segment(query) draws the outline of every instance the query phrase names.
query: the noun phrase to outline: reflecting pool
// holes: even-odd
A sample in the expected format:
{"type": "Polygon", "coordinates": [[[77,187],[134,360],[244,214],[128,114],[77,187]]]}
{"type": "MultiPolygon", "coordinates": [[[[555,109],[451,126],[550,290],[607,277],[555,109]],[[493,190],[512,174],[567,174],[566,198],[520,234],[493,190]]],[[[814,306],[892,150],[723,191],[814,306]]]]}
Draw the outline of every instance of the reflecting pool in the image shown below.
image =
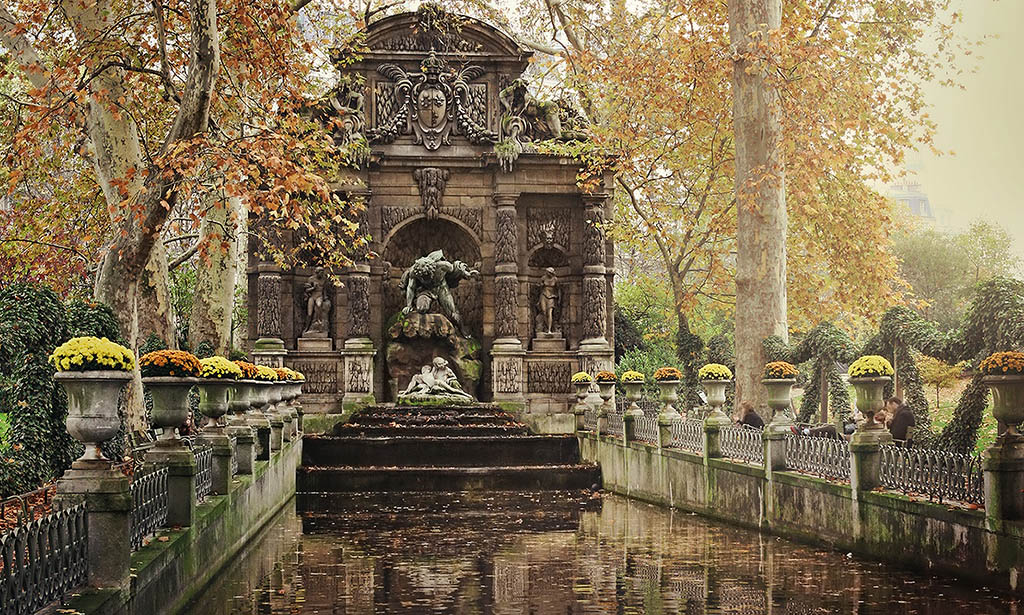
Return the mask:
{"type": "MultiPolygon", "coordinates": [[[[566,506],[519,496],[513,511],[482,502],[479,507],[440,501],[430,514],[347,510],[340,515],[297,516],[293,503],[277,516],[231,567],[221,573],[187,612],[219,614],[435,613],[538,614],[596,613],[879,614],[1024,613],[1017,601],[998,592],[955,584],[951,579],[919,574],[814,548],[611,495],[566,506]]],[[[486,496],[500,501],[501,494],[486,496]]]]}

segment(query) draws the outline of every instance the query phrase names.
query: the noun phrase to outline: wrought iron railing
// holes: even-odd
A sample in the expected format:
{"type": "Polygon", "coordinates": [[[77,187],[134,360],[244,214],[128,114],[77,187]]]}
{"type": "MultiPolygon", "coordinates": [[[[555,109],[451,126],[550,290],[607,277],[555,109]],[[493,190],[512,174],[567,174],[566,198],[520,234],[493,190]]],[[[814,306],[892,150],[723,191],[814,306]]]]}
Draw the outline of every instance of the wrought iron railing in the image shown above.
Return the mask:
{"type": "Polygon", "coordinates": [[[672,448],[678,448],[690,452],[702,454],[704,446],[704,430],[703,421],[695,419],[675,419],[670,426],[671,439],[668,446],[672,448]]]}
{"type": "Polygon", "coordinates": [[[881,460],[880,477],[882,485],[889,489],[912,495],[923,495],[934,501],[952,500],[971,504],[984,505],[984,481],[981,460],[976,456],[923,448],[910,448],[894,445],[882,445],[881,450],[881,460]]]}
{"type": "Polygon", "coordinates": [[[607,433],[612,436],[623,437],[624,433],[623,415],[616,411],[608,412],[607,421],[607,433]]]}
{"type": "Polygon", "coordinates": [[[635,436],[636,440],[652,444],[658,444],[659,440],[659,427],[657,417],[641,416],[643,417],[637,417],[634,421],[635,436]]]}
{"type": "Polygon", "coordinates": [[[144,474],[136,475],[131,484],[131,490],[133,505],[131,516],[131,542],[133,550],[140,548],[143,544],[146,538],[152,535],[166,524],[168,505],[168,468],[161,468],[144,474]]]}
{"type": "Polygon", "coordinates": [[[0,501],[0,532],[6,525],[22,525],[34,519],[40,518],[49,512],[51,500],[55,491],[54,487],[50,485],[30,492],[11,496],[0,501]]]}
{"type": "Polygon", "coordinates": [[[212,461],[213,453],[212,448],[208,445],[197,445],[193,452],[197,462],[196,487],[196,495],[197,501],[203,500],[210,494],[212,487],[212,461]]]}
{"type": "MultiPolygon", "coordinates": [[[[637,402],[638,407],[643,411],[644,415],[648,417],[655,417],[660,413],[661,405],[657,400],[642,399],[637,402]]],[[[616,410],[620,415],[625,413],[632,403],[624,398],[616,398],[616,410]]]]}
{"type": "Polygon", "coordinates": [[[841,439],[830,438],[791,434],[787,436],[785,449],[786,453],[786,468],[831,480],[850,481],[850,454],[848,441],[841,439]]]}
{"type": "Polygon", "coordinates": [[[0,611],[5,615],[25,615],[35,612],[86,582],[87,568],[87,536],[85,504],[79,504],[49,514],[13,528],[0,536],[0,611]]]}
{"type": "Polygon", "coordinates": [[[588,408],[584,413],[584,430],[591,432],[596,432],[598,428],[598,411],[593,408],[588,408]]]}
{"type": "Polygon", "coordinates": [[[754,464],[763,464],[764,452],[764,447],[761,430],[748,427],[725,426],[721,429],[719,437],[721,452],[724,457],[754,464]]]}

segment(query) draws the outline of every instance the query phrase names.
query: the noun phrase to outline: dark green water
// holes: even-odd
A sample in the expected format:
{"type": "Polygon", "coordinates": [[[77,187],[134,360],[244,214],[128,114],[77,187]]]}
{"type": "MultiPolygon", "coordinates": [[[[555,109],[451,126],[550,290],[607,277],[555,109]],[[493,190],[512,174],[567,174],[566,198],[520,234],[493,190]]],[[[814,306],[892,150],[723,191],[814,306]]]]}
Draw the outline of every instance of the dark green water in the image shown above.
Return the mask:
{"type": "Polygon", "coordinates": [[[541,508],[505,515],[460,513],[416,518],[369,514],[301,520],[290,504],[234,564],[221,573],[186,613],[241,614],[485,613],[489,614],[650,613],[820,614],[828,613],[887,614],[1024,613],[1015,600],[987,589],[958,585],[951,579],[919,574],[802,545],[613,496],[606,496],[596,510],[564,512],[541,508]]]}

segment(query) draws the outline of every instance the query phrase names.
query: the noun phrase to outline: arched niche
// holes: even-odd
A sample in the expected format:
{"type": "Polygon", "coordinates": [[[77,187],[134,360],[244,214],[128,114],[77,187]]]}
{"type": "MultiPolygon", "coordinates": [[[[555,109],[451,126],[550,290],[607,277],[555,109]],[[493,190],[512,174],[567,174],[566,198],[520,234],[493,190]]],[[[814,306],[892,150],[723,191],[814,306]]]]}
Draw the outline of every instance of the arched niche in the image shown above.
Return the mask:
{"type": "MultiPolygon", "coordinates": [[[[403,308],[406,302],[399,285],[402,274],[416,259],[436,250],[441,249],[448,260],[459,260],[479,269],[481,257],[479,245],[470,232],[460,224],[444,218],[429,219],[420,217],[405,222],[394,229],[387,241],[382,252],[382,260],[389,265],[383,289],[384,308],[383,321],[385,327],[394,314],[403,308]]],[[[470,334],[478,338],[482,335],[482,284],[479,277],[461,282],[453,291],[456,305],[470,334]]]]}

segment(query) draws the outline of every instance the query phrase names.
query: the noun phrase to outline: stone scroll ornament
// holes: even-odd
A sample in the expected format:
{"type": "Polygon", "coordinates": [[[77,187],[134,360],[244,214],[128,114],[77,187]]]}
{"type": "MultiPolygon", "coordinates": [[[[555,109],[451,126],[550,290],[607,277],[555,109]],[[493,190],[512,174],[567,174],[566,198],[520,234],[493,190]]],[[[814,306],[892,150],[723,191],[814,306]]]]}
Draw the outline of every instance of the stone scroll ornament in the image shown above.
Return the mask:
{"type": "Polygon", "coordinates": [[[442,200],[447,181],[451,173],[446,169],[431,167],[426,167],[414,170],[413,175],[418,184],[424,214],[428,220],[436,219],[442,208],[442,200]]]}
{"type": "Polygon", "coordinates": [[[391,143],[400,135],[406,133],[411,123],[415,143],[424,145],[427,150],[434,151],[445,145],[450,145],[450,134],[462,134],[473,144],[494,143],[498,136],[475,120],[479,113],[473,109],[477,96],[471,95],[472,88],[469,82],[485,74],[483,67],[470,65],[457,72],[451,69],[445,61],[432,52],[421,63],[421,73],[411,75],[397,65],[387,63],[379,66],[376,71],[394,83],[391,115],[368,133],[372,142],[391,143]]]}

